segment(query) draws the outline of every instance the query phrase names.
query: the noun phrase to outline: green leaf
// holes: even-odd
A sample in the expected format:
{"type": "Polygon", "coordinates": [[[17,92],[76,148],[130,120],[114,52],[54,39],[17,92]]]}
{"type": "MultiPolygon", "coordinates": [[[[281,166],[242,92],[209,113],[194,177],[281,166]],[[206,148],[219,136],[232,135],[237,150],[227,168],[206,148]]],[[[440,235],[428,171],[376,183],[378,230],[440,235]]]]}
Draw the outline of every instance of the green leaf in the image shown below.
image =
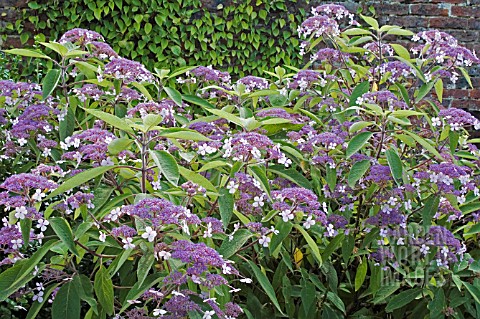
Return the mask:
{"type": "Polygon", "coordinates": [[[435,88],[435,92],[440,103],[442,103],[443,99],[443,90],[444,92],[443,80],[440,78],[439,78],[435,81],[434,88],[435,88]]]}
{"type": "Polygon", "coordinates": [[[164,89],[167,94],[178,106],[182,107],[182,95],[175,89],[167,87],[162,88],[164,89]]]}
{"type": "Polygon", "coordinates": [[[233,235],[233,239],[231,240],[227,237],[223,240],[222,244],[218,250],[218,253],[222,255],[226,259],[227,259],[234,255],[238,250],[242,248],[245,243],[253,236],[249,230],[245,229],[240,229],[233,235]]]}
{"type": "Polygon", "coordinates": [[[430,316],[431,318],[435,318],[440,315],[441,315],[443,310],[446,306],[445,294],[443,288],[437,288],[437,290],[434,297],[428,306],[430,310],[430,316]]]}
{"type": "Polygon", "coordinates": [[[302,234],[306,241],[314,258],[315,258],[319,266],[323,265],[322,264],[322,259],[318,246],[314,240],[312,238],[305,230],[301,225],[295,223],[294,227],[302,234]]]}
{"type": "Polygon", "coordinates": [[[400,27],[394,27],[396,28],[391,28],[387,33],[387,34],[392,35],[412,36],[415,34],[412,31],[399,28],[400,27]]]}
{"type": "Polygon", "coordinates": [[[310,182],[307,178],[305,178],[303,174],[299,173],[296,169],[293,168],[287,169],[282,165],[273,165],[268,167],[268,171],[272,172],[291,181],[304,188],[311,189],[312,189],[312,186],[310,182]]]}
{"type": "Polygon", "coordinates": [[[161,172],[167,180],[176,186],[180,177],[179,167],[174,157],[165,151],[161,151],[149,150],[149,152],[155,163],[161,172]]]}
{"type": "Polygon", "coordinates": [[[430,196],[426,201],[422,210],[421,213],[423,224],[424,229],[427,230],[431,224],[432,222],[433,217],[436,213],[437,212],[440,200],[440,196],[430,196]]]}
{"type": "Polygon", "coordinates": [[[392,175],[397,183],[398,184],[400,184],[402,180],[403,171],[403,167],[402,162],[396,150],[392,148],[391,148],[386,151],[386,153],[387,161],[389,165],[392,175]]]}
{"type": "Polygon", "coordinates": [[[365,16],[364,15],[360,15],[363,20],[375,30],[379,30],[379,26],[377,21],[374,18],[365,16]]]}
{"type": "Polygon", "coordinates": [[[67,180],[56,189],[47,196],[44,200],[48,200],[73,188],[81,185],[97,176],[102,174],[116,166],[100,166],[90,169],[86,170],[74,176],[67,180]]]}
{"type": "Polygon", "coordinates": [[[69,250],[77,256],[79,256],[79,254],[76,248],[74,240],[72,231],[69,224],[63,218],[59,217],[54,217],[56,218],[51,218],[49,219],[50,225],[53,229],[55,233],[59,238],[67,247],[69,250]]]}
{"type": "Polygon", "coordinates": [[[404,131],[404,133],[408,134],[410,136],[417,142],[427,150],[434,155],[441,161],[445,160],[444,159],[434,147],[424,139],[421,137],[415,134],[408,131],[404,131]]]}
{"type": "Polygon", "coordinates": [[[52,59],[48,56],[42,53],[27,49],[12,49],[8,50],[4,50],[5,53],[13,54],[22,56],[29,57],[39,58],[51,60],[52,59]]]}
{"type": "Polygon", "coordinates": [[[196,131],[188,129],[178,128],[171,128],[160,131],[159,136],[165,137],[168,138],[181,139],[195,141],[209,141],[211,140],[207,137],[196,131]]]}
{"type": "Polygon", "coordinates": [[[270,185],[266,175],[265,167],[264,166],[260,166],[254,165],[256,166],[252,166],[248,167],[249,170],[258,181],[260,181],[260,184],[265,192],[266,192],[269,197],[270,195],[270,185]]]}
{"type": "Polygon", "coordinates": [[[259,269],[257,265],[254,265],[256,264],[249,260],[248,259],[248,263],[263,290],[281,314],[283,315],[283,313],[279,303],[276,297],[276,295],[272,285],[264,273],[259,269]]]}
{"type": "Polygon", "coordinates": [[[368,92],[370,88],[370,84],[368,81],[364,81],[364,82],[359,83],[354,89],[351,94],[349,102],[349,106],[356,106],[357,104],[356,102],[359,97],[368,92]]]}
{"type": "Polygon", "coordinates": [[[148,274],[155,261],[155,255],[152,253],[145,253],[139,260],[137,268],[137,282],[141,285],[144,281],[148,274]]]}
{"type": "Polygon", "coordinates": [[[201,186],[210,191],[217,193],[217,190],[210,181],[203,176],[199,174],[187,169],[182,166],[179,166],[179,171],[182,176],[186,179],[191,181],[201,186]]]}
{"type": "Polygon", "coordinates": [[[476,224],[474,225],[467,230],[469,231],[464,232],[465,237],[467,235],[471,235],[475,234],[480,233],[480,224],[476,224]]]}
{"type": "Polygon", "coordinates": [[[37,316],[40,311],[45,303],[49,298],[49,297],[52,293],[60,284],[61,283],[56,283],[58,284],[53,284],[46,287],[44,293],[42,302],[38,302],[38,300],[32,303],[25,319],[32,319],[37,318],[37,316]]]}
{"type": "MultiPolygon", "coordinates": [[[[114,293],[113,284],[108,271],[107,268],[101,266],[97,272],[95,276],[94,283],[94,287],[95,293],[99,302],[102,306],[102,307],[109,315],[113,314],[114,310],[114,293]]],[[[68,318],[67,316],[63,318],[68,318]]]]}
{"type": "Polygon", "coordinates": [[[370,167],[371,165],[369,160],[363,160],[354,163],[349,173],[348,178],[348,185],[352,188],[354,187],[357,181],[361,179],[370,167]]]}
{"type": "Polygon", "coordinates": [[[365,280],[367,272],[368,266],[368,262],[363,258],[361,263],[357,268],[356,274],[355,277],[355,291],[358,291],[362,286],[365,280]]]}
{"type": "Polygon", "coordinates": [[[342,32],[343,34],[351,36],[366,35],[372,35],[372,33],[371,31],[359,28],[351,28],[342,32]]]}
{"type": "Polygon", "coordinates": [[[117,138],[111,142],[110,142],[108,146],[108,150],[111,155],[116,155],[125,150],[134,142],[133,140],[126,137],[120,137],[122,138],[117,138]]]}
{"type": "Polygon", "coordinates": [[[25,246],[26,246],[29,244],[30,240],[30,234],[32,226],[32,220],[30,219],[26,218],[21,220],[20,221],[20,225],[22,236],[23,241],[25,246]]]}
{"type": "Polygon", "coordinates": [[[358,131],[363,129],[364,128],[371,126],[375,124],[375,122],[365,121],[360,121],[352,124],[349,129],[349,133],[354,133],[358,131]]]}
{"type": "Polygon", "coordinates": [[[61,77],[61,71],[56,69],[52,69],[47,72],[47,73],[45,77],[43,78],[42,83],[42,98],[45,99],[53,93],[59,82],[61,77]]]}
{"type": "Polygon", "coordinates": [[[367,142],[373,134],[372,132],[362,132],[351,139],[347,147],[346,153],[346,157],[349,158],[360,150],[367,142]]]}
{"type": "Polygon", "coordinates": [[[394,296],[388,303],[385,309],[386,312],[389,313],[396,309],[400,308],[405,306],[414,300],[420,293],[422,289],[420,288],[413,288],[402,292],[397,295],[394,296]]]}
{"type": "Polygon", "coordinates": [[[215,108],[215,106],[207,101],[197,96],[193,95],[182,95],[183,100],[184,100],[187,102],[201,106],[201,107],[209,109],[210,108],[215,108]]]}
{"type": "Polygon", "coordinates": [[[81,311],[81,302],[80,297],[78,292],[78,288],[73,281],[68,282],[61,287],[57,293],[52,305],[52,319],[64,319],[66,318],[71,319],[80,319],[81,311]]]}
{"type": "Polygon", "coordinates": [[[59,43],[53,42],[48,42],[50,43],[44,42],[40,42],[40,44],[56,52],[62,56],[62,57],[66,55],[68,52],[69,51],[66,46],[59,43]]]}
{"type": "Polygon", "coordinates": [[[437,82],[433,81],[431,81],[429,82],[424,84],[418,89],[415,100],[416,102],[417,103],[423,99],[431,90],[435,84],[437,82]]]}
{"type": "Polygon", "coordinates": [[[160,273],[156,273],[151,275],[150,275],[146,278],[142,284],[139,284],[137,281],[134,285],[129,291],[127,295],[124,300],[123,305],[121,309],[118,314],[120,314],[124,311],[129,307],[132,306],[126,301],[129,300],[135,300],[148,289],[154,285],[162,280],[163,280],[164,276],[163,277],[160,273]]]}
{"type": "Polygon", "coordinates": [[[463,281],[462,281],[464,286],[476,302],[480,304],[480,289],[477,287],[467,282],[463,281]]]}
{"type": "Polygon", "coordinates": [[[87,113],[91,114],[103,121],[121,130],[129,133],[133,133],[133,131],[131,127],[127,124],[125,120],[118,117],[109,113],[93,109],[86,109],[88,108],[84,109],[87,113]]]}
{"type": "Polygon", "coordinates": [[[288,237],[288,236],[291,232],[293,225],[291,222],[287,222],[279,221],[276,226],[276,230],[278,231],[278,234],[272,236],[271,241],[269,246],[271,254],[276,258],[277,257],[281,247],[281,245],[284,239],[288,237]]]}
{"type": "Polygon", "coordinates": [[[225,230],[227,228],[233,214],[234,204],[233,195],[228,192],[230,191],[226,188],[222,188],[221,190],[220,188],[220,195],[218,199],[220,213],[221,219],[225,230]]]}

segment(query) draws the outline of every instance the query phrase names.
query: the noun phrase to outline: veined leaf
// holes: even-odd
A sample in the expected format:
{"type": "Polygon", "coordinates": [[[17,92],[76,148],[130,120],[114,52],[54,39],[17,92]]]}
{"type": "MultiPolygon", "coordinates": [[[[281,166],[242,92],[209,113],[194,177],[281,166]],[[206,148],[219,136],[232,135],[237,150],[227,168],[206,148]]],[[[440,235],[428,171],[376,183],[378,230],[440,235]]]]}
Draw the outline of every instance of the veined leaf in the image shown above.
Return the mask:
{"type": "Polygon", "coordinates": [[[422,289],[420,288],[413,288],[402,292],[397,295],[394,296],[388,303],[385,309],[386,312],[389,313],[396,309],[400,308],[405,306],[414,300],[420,293],[422,289]]]}
{"type": "Polygon", "coordinates": [[[67,318],[72,319],[80,319],[81,311],[81,300],[78,292],[78,288],[72,280],[63,285],[59,290],[56,296],[52,305],[52,319],[63,319],[67,318]]]}
{"type": "Polygon", "coordinates": [[[49,219],[50,225],[56,234],[62,242],[66,245],[69,250],[77,256],[79,256],[79,254],[76,248],[74,240],[72,231],[69,224],[62,218],[58,217],[54,217],[56,218],[51,218],[49,219]]]}
{"type": "Polygon", "coordinates": [[[360,150],[367,142],[373,134],[372,132],[362,132],[351,139],[347,147],[346,153],[346,157],[349,158],[360,150]]]}
{"type": "MultiPolygon", "coordinates": [[[[101,266],[101,268],[97,272],[95,276],[94,283],[94,289],[98,300],[107,314],[111,315],[114,311],[114,295],[113,284],[109,272],[105,267],[101,266]]],[[[63,318],[68,318],[67,316],[63,318]]]]}
{"type": "Polygon", "coordinates": [[[166,178],[170,182],[175,185],[178,185],[178,181],[180,176],[178,165],[174,157],[166,151],[162,151],[150,150],[149,152],[155,163],[161,172],[166,178]]]}
{"type": "Polygon", "coordinates": [[[267,295],[278,310],[281,314],[283,314],[282,310],[278,301],[274,290],[272,285],[264,273],[259,269],[257,265],[255,265],[252,261],[248,260],[249,265],[263,290],[267,295]]]}
{"type": "Polygon", "coordinates": [[[47,200],[53,197],[63,193],[75,187],[79,186],[88,181],[98,176],[115,167],[116,166],[99,166],[82,172],[74,176],[67,180],[56,189],[47,196],[44,200],[47,200]]]}
{"type": "Polygon", "coordinates": [[[371,165],[369,160],[363,160],[354,163],[349,173],[348,178],[348,185],[353,188],[357,182],[357,181],[361,179],[370,167],[371,165]]]}
{"type": "Polygon", "coordinates": [[[61,77],[61,70],[54,69],[50,69],[47,73],[42,81],[42,98],[45,99],[53,93],[59,82],[61,77]]]}
{"type": "Polygon", "coordinates": [[[316,260],[317,261],[319,266],[323,265],[322,264],[322,258],[317,244],[301,225],[295,223],[294,228],[295,228],[302,233],[303,237],[304,237],[313,256],[316,260]]]}
{"type": "Polygon", "coordinates": [[[108,113],[94,109],[90,109],[86,108],[84,110],[88,113],[93,115],[103,121],[121,130],[129,133],[133,133],[133,131],[131,127],[127,124],[125,120],[109,113],[108,113]]]}

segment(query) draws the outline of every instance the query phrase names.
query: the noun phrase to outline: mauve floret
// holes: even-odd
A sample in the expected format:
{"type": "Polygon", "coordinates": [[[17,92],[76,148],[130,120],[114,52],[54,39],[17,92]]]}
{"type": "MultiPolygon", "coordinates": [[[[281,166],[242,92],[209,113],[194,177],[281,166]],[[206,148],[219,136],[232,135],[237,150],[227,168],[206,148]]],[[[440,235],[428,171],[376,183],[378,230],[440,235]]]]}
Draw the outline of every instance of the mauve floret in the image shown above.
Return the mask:
{"type": "Polygon", "coordinates": [[[227,72],[223,72],[213,69],[211,66],[207,67],[199,66],[197,67],[190,72],[197,77],[207,81],[213,81],[213,82],[229,84],[231,80],[231,75],[227,72]]]}
{"type": "Polygon", "coordinates": [[[378,164],[371,166],[370,170],[369,175],[366,176],[365,180],[367,181],[371,181],[377,183],[384,183],[390,181],[394,180],[393,179],[391,175],[390,167],[383,165],[378,164]]]}
{"type": "Polygon", "coordinates": [[[153,75],[147,70],[145,66],[138,62],[130,60],[123,58],[116,58],[111,61],[105,65],[104,74],[119,79],[123,80],[123,83],[127,84],[131,82],[154,82],[155,79],[153,75]]]}
{"type": "MultiPolygon", "coordinates": [[[[88,206],[90,206],[92,201],[94,197],[94,194],[86,193],[85,193],[78,191],[73,195],[69,196],[66,201],[70,206],[73,209],[79,208],[80,206],[85,204],[88,206]]],[[[93,208],[93,207],[89,207],[89,208],[93,208]]]]}
{"type": "Polygon", "coordinates": [[[391,73],[388,79],[391,83],[398,81],[401,77],[406,78],[412,75],[416,75],[412,68],[403,62],[399,61],[390,61],[392,62],[387,62],[380,65],[374,68],[371,68],[370,72],[373,76],[373,74],[380,74],[381,77],[387,73],[391,73]]]}
{"type": "Polygon", "coordinates": [[[336,63],[347,61],[351,56],[350,54],[341,52],[341,51],[335,49],[327,48],[322,48],[316,53],[312,55],[311,60],[314,61],[326,62],[331,64],[336,63]]]}
{"type": "Polygon", "coordinates": [[[217,218],[211,217],[206,217],[202,219],[202,222],[206,224],[207,224],[211,223],[212,233],[224,233],[222,221],[218,220],[217,218]]]}
{"type": "Polygon", "coordinates": [[[175,205],[168,200],[156,198],[146,198],[133,205],[124,206],[122,209],[123,212],[129,215],[137,216],[144,219],[148,219],[152,221],[155,227],[171,224],[180,225],[183,219],[188,224],[200,224],[200,220],[197,215],[192,214],[185,208],[181,206],[175,205]]]}
{"type": "Polygon", "coordinates": [[[235,134],[232,138],[226,139],[223,146],[224,152],[224,157],[231,157],[235,161],[248,161],[252,159],[261,160],[263,156],[265,160],[272,160],[281,158],[283,153],[279,149],[267,136],[254,132],[245,133],[241,132],[235,134]],[[266,157],[262,155],[262,152],[266,153],[266,157]]]}
{"type": "Polygon", "coordinates": [[[126,225],[121,225],[123,226],[113,228],[111,231],[111,234],[116,237],[130,238],[134,237],[137,233],[137,231],[133,228],[126,225]]]}
{"type": "Polygon", "coordinates": [[[100,89],[97,85],[93,84],[86,84],[82,86],[83,87],[73,89],[72,91],[77,95],[80,101],[84,102],[89,98],[93,99],[94,101],[98,101],[105,93],[104,91],[100,89]]]}
{"type": "Polygon", "coordinates": [[[56,183],[44,177],[35,174],[27,173],[20,173],[12,176],[6,179],[0,186],[0,188],[6,189],[10,192],[21,193],[27,193],[31,190],[41,189],[44,192],[48,190],[55,190],[58,186],[56,183]]]}
{"type": "Polygon", "coordinates": [[[227,302],[224,306],[224,311],[226,316],[230,316],[231,317],[236,318],[242,314],[243,314],[243,310],[242,309],[238,304],[231,302],[227,302]]]}
{"type": "Polygon", "coordinates": [[[52,130],[52,126],[48,123],[47,119],[53,119],[54,115],[59,114],[58,110],[52,108],[46,104],[42,103],[31,105],[26,107],[21,115],[17,119],[16,123],[11,128],[10,132],[13,137],[26,139],[30,138],[31,133],[37,134],[40,133],[47,133],[52,130]]]}
{"type": "Polygon", "coordinates": [[[11,106],[15,105],[20,109],[22,109],[32,104],[32,103],[41,101],[42,95],[41,85],[35,83],[15,82],[8,80],[0,80],[0,96],[5,96],[5,104],[11,106]]]}
{"type": "Polygon", "coordinates": [[[236,82],[245,85],[245,93],[249,93],[255,90],[256,89],[261,90],[266,89],[270,86],[269,85],[267,80],[263,78],[254,76],[248,76],[241,78],[236,82]]]}
{"type": "Polygon", "coordinates": [[[327,224],[331,224],[333,225],[335,229],[345,229],[345,228],[348,223],[347,219],[343,216],[336,214],[332,214],[328,216],[327,217],[327,224]]]}
{"type": "Polygon", "coordinates": [[[325,15],[319,15],[308,18],[296,29],[300,37],[306,38],[312,35],[317,38],[325,35],[327,36],[334,37],[339,35],[340,31],[338,23],[333,19],[325,15]]]}
{"type": "Polygon", "coordinates": [[[361,98],[357,99],[357,103],[362,104],[358,102],[373,104],[377,104],[381,106],[386,107],[390,110],[401,109],[406,109],[408,108],[407,104],[403,101],[398,99],[395,94],[389,91],[385,90],[374,92],[369,92],[362,95],[361,98]]]}
{"type": "Polygon", "coordinates": [[[181,291],[181,295],[173,295],[164,305],[165,310],[171,313],[171,315],[163,316],[163,318],[174,319],[188,318],[190,312],[199,311],[202,309],[197,304],[190,299],[186,291],[181,291]]]}
{"type": "Polygon", "coordinates": [[[94,31],[89,30],[80,28],[75,28],[68,31],[62,35],[59,41],[59,43],[64,44],[68,42],[83,45],[92,41],[104,41],[104,38],[98,33],[94,31]]]}
{"type": "Polygon", "coordinates": [[[119,99],[122,100],[129,102],[133,101],[134,100],[138,100],[142,98],[142,95],[137,91],[124,86],[124,88],[123,86],[120,93],[118,96],[119,99]]]}
{"type": "Polygon", "coordinates": [[[268,109],[262,110],[257,113],[257,117],[263,118],[267,117],[278,118],[282,118],[290,120],[292,124],[301,124],[305,123],[309,121],[309,118],[305,116],[295,113],[289,113],[285,110],[280,108],[270,108],[268,109]]]}
{"type": "Polygon", "coordinates": [[[388,56],[392,56],[394,55],[394,51],[391,45],[387,43],[381,43],[379,46],[379,43],[375,41],[376,42],[370,42],[362,47],[368,50],[372,53],[378,58],[380,58],[380,52],[382,56],[383,57],[388,56]]]}
{"type": "Polygon", "coordinates": [[[79,140],[78,147],[75,151],[67,152],[62,155],[62,158],[72,160],[79,162],[83,160],[94,160],[97,164],[108,158],[108,144],[116,138],[114,134],[109,131],[98,128],[92,128],[73,135],[67,142],[67,139],[65,140],[67,147],[76,146],[75,140],[79,140]],[[92,142],[89,144],[86,142],[92,142]],[[79,159],[79,155],[80,153],[80,161],[79,159]]]}
{"type": "Polygon", "coordinates": [[[114,58],[118,58],[119,56],[113,49],[110,45],[104,42],[94,41],[89,42],[90,46],[89,47],[91,56],[98,58],[102,60],[114,58]]]}
{"type": "Polygon", "coordinates": [[[160,124],[162,124],[170,126],[174,126],[176,122],[174,115],[176,114],[174,107],[176,107],[175,102],[169,99],[163,99],[158,103],[154,102],[140,103],[133,108],[128,110],[127,113],[128,117],[133,117],[137,115],[137,113],[143,118],[149,114],[156,114],[161,115],[163,119],[160,124]]]}
{"type": "Polygon", "coordinates": [[[358,22],[354,20],[354,15],[347,10],[343,5],[333,4],[324,4],[322,5],[321,5],[311,9],[311,13],[315,16],[320,15],[326,15],[336,20],[349,19],[348,24],[351,25],[359,25],[359,23],[358,22]]]}
{"type": "Polygon", "coordinates": [[[406,221],[406,216],[401,213],[398,209],[393,209],[389,211],[383,211],[383,210],[377,213],[377,214],[366,219],[365,223],[372,225],[383,227],[390,225],[400,225],[405,223],[406,221]]]}
{"type": "Polygon", "coordinates": [[[439,117],[444,118],[448,125],[450,125],[451,129],[455,131],[465,126],[473,126],[476,130],[480,129],[480,121],[468,112],[464,110],[456,108],[449,108],[447,109],[443,109],[438,113],[439,117]]]}

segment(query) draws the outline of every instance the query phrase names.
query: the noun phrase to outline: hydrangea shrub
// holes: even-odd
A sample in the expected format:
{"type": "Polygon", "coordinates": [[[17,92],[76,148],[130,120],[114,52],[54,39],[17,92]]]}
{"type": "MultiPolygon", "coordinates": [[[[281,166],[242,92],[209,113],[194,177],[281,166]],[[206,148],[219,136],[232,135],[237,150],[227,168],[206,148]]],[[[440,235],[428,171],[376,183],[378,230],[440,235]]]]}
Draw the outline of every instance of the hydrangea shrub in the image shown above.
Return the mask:
{"type": "Polygon", "coordinates": [[[56,42],[40,43],[56,53],[56,57],[23,48],[6,52],[52,61],[41,84],[0,81],[1,170],[0,203],[2,207],[0,295],[2,311],[20,318],[255,318],[278,317],[301,318],[463,318],[480,316],[480,268],[478,240],[480,212],[478,167],[480,154],[468,131],[480,129],[480,121],[462,109],[444,109],[441,104],[444,84],[469,76],[465,69],[480,62],[474,53],[458,44],[452,36],[435,30],[414,34],[398,26],[379,26],[375,19],[360,15],[364,27],[341,5],[320,5],[297,30],[302,40],[299,51],[311,61],[301,69],[292,66],[265,72],[266,77],[247,76],[234,82],[228,73],[202,66],[174,70],[145,68],[142,64],[120,57],[95,31],[71,29],[56,42]],[[395,37],[412,37],[411,49],[395,43],[395,37]]]}

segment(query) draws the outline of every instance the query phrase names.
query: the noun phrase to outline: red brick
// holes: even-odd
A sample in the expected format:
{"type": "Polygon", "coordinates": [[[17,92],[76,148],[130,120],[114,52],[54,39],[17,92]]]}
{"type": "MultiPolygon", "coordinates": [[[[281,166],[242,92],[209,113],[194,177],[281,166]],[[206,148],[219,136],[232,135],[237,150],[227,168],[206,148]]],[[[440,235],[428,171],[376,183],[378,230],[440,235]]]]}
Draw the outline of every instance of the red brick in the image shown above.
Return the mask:
{"type": "Polygon", "coordinates": [[[471,110],[480,110],[480,100],[453,100],[451,104],[451,107],[453,107],[471,110]]]}
{"type": "Polygon", "coordinates": [[[474,42],[470,44],[472,45],[479,42],[480,36],[480,35],[479,31],[475,30],[449,30],[448,33],[455,37],[457,40],[463,44],[470,42],[474,42]]]}
{"type": "Polygon", "coordinates": [[[469,90],[457,89],[445,89],[444,92],[444,96],[447,97],[451,97],[455,99],[460,99],[467,98],[469,94],[469,90]]]}
{"type": "Polygon", "coordinates": [[[429,27],[431,28],[448,29],[466,29],[468,26],[468,20],[466,19],[461,18],[443,17],[435,17],[433,18],[429,18],[429,27]]]}
{"type": "Polygon", "coordinates": [[[469,93],[469,97],[473,99],[480,99],[480,89],[471,89],[469,93]]]}
{"type": "Polygon", "coordinates": [[[414,4],[410,6],[410,11],[412,15],[433,16],[448,16],[448,9],[444,8],[440,8],[440,5],[430,4],[414,4]]]}
{"type": "Polygon", "coordinates": [[[408,15],[409,13],[409,7],[408,5],[398,4],[392,4],[384,3],[382,4],[378,4],[374,5],[376,11],[379,16],[386,15],[397,15],[399,16],[404,15],[408,15]]]}
{"type": "Polygon", "coordinates": [[[416,16],[408,16],[398,17],[392,16],[389,21],[389,24],[395,25],[399,25],[406,28],[414,28],[421,27],[425,28],[428,27],[428,19],[416,16]]]}
{"type": "Polygon", "coordinates": [[[480,17],[480,9],[479,7],[465,6],[454,6],[451,8],[451,12],[452,16],[465,17],[469,17],[471,18],[476,17],[476,18],[480,17]]]}

